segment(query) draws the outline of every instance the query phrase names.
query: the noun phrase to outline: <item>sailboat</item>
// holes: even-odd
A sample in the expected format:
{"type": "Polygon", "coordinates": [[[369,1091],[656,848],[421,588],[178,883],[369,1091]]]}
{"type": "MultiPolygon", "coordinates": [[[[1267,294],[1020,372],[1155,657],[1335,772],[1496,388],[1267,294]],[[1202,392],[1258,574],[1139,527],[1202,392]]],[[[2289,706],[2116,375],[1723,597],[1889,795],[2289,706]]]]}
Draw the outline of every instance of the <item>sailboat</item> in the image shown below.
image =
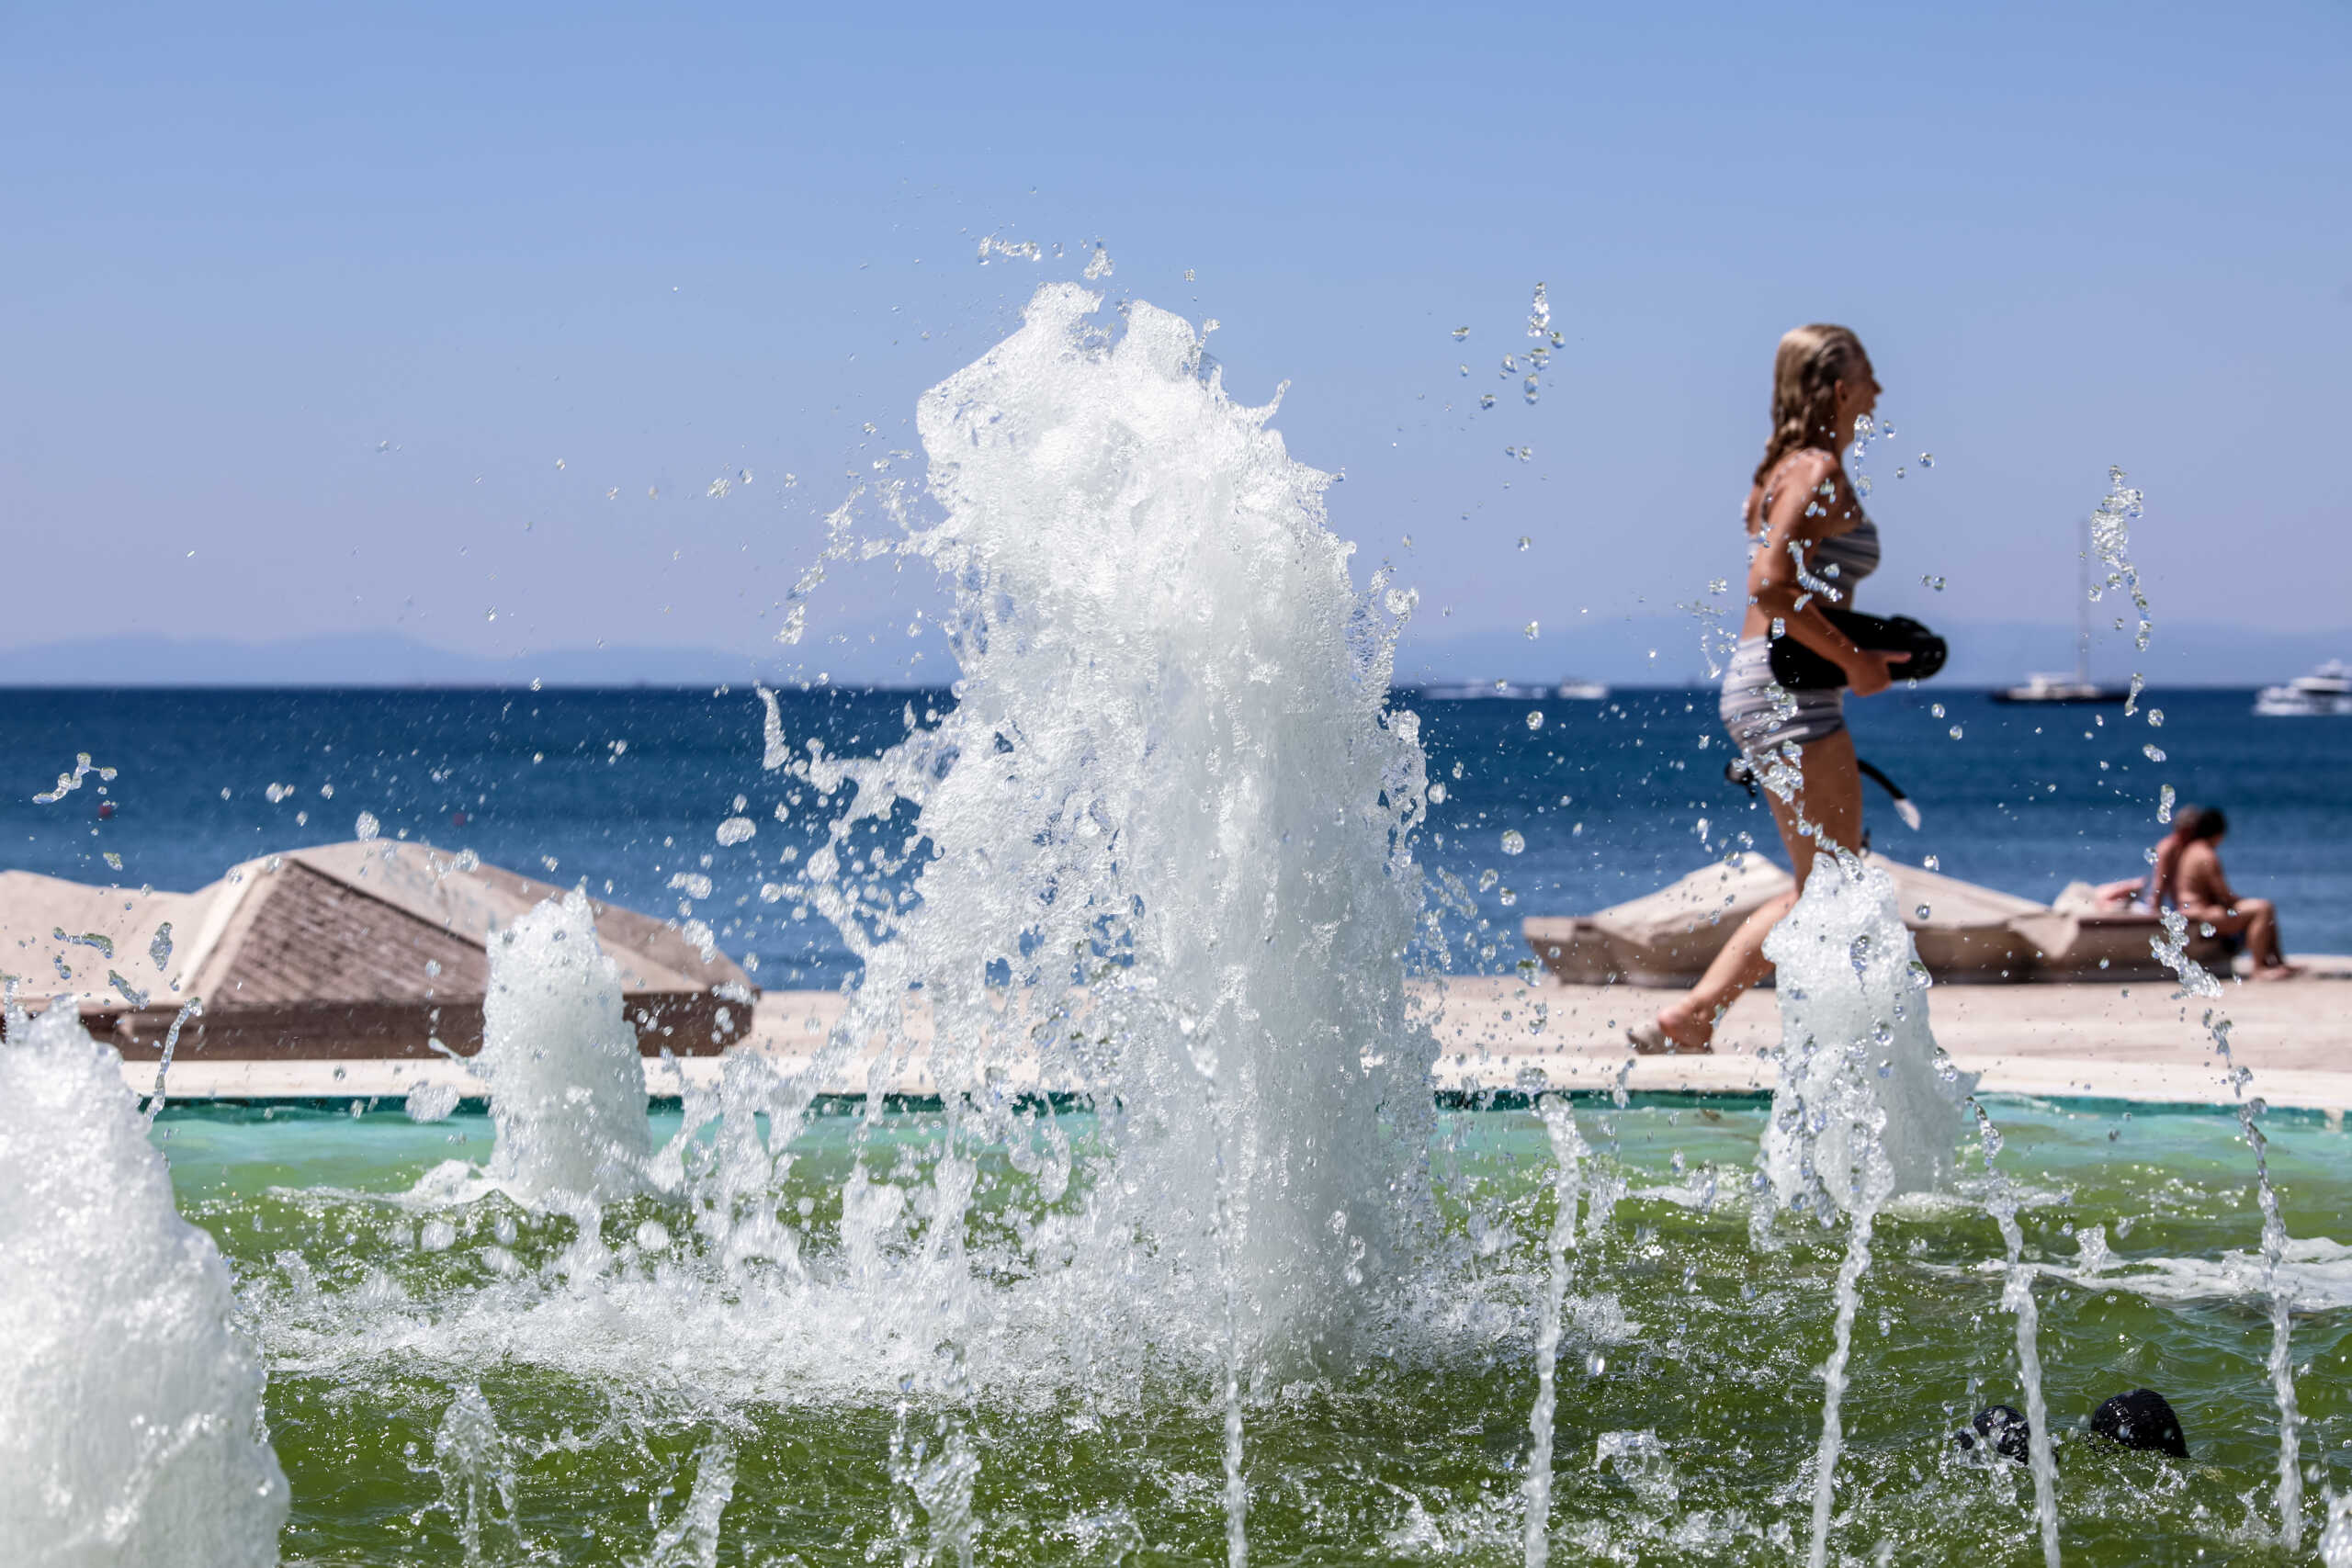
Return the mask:
{"type": "Polygon", "coordinates": [[[2027,704],[2118,704],[2127,700],[2126,689],[2093,682],[2088,672],[2089,628],[2089,523],[2087,517],[2081,524],[2082,536],[2078,561],[2076,661],[2072,674],[2037,672],[2030,674],[2023,684],[1996,690],[1990,694],[1995,702],[2027,704]]]}

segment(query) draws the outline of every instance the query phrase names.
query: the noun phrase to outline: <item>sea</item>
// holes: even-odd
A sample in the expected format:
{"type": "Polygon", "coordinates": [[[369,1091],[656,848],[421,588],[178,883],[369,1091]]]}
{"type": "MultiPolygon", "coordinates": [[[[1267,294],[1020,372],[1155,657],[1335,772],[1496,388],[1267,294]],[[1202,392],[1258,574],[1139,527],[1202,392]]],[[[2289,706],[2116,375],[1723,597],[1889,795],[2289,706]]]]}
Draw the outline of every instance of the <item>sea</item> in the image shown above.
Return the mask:
{"type": "MultiPolygon", "coordinates": [[[[828,830],[821,805],[788,773],[763,770],[763,701],[752,688],[696,689],[0,689],[0,868],[130,887],[194,890],[243,860],[363,836],[477,853],[482,861],[669,918],[702,919],[768,988],[832,988],[854,978],[858,964],[837,933],[794,894],[794,876],[828,830]],[[753,836],[722,843],[718,829],[731,818],[755,824],[753,836]],[[92,770],[60,795],[83,755],[92,770]]],[[[2130,716],[2119,706],[2003,706],[1982,692],[1920,685],[1848,704],[1860,752],[1901,784],[1923,814],[1915,832],[1867,784],[1872,847],[1883,854],[2042,901],[2069,884],[2138,876],[2157,837],[2160,790],[2228,810],[2224,867],[2237,891],[2276,900],[2290,952],[2352,953],[2352,719],[2257,717],[2251,690],[2150,691],[2130,716]]],[[[1439,697],[1399,689],[1391,705],[1419,714],[1433,789],[1416,853],[1476,911],[1453,919],[1444,951],[1420,961],[1464,972],[1506,972],[1528,955],[1518,929],[1526,917],[1586,913],[1642,895],[1744,847],[1783,859],[1767,811],[1724,774],[1728,753],[1709,689],[1622,689],[1602,701],[1439,697]]],[[[775,694],[786,745],[837,755],[874,755],[953,705],[947,691],[815,689],[775,694]]]]}

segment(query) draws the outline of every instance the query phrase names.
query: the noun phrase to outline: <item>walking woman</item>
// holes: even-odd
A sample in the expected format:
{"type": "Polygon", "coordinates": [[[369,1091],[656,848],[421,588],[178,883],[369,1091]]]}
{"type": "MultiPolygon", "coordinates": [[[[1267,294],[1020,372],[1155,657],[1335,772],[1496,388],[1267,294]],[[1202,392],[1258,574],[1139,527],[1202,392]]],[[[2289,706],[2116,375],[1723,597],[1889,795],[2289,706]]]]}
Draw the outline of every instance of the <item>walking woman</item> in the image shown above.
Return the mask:
{"type": "Polygon", "coordinates": [[[1743,512],[1749,540],[1748,605],[1722,691],[1720,714],[1735,743],[1755,761],[1758,778],[1793,761],[1795,788],[1765,792],[1794,874],[1797,887],[1758,908],[1744,921],[1693,989],[1628,1032],[1635,1049],[1645,1054],[1710,1051],[1715,1024],[1731,1003],[1772,967],[1761,950],[1770,930],[1793,906],[1823,842],[1851,851],[1861,842],[1862,794],[1854,747],[1843,716],[1844,689],[1781,692],[1770,669],[1770,637],[1787,635],[1841,668],[1853,695],[1865,698],[1886,689],[1905,654],[1860,649],[1820,613],[1824,600],[1850,609],[1854,587],[1880,564],[1880,538],[1844,471],[1843,456],[1880,393],[1868,355],[1853,333],[1840,325],[1811,324],[1789,332],[1780,343],[1774,368],[1772,431],[1743,512]]]}

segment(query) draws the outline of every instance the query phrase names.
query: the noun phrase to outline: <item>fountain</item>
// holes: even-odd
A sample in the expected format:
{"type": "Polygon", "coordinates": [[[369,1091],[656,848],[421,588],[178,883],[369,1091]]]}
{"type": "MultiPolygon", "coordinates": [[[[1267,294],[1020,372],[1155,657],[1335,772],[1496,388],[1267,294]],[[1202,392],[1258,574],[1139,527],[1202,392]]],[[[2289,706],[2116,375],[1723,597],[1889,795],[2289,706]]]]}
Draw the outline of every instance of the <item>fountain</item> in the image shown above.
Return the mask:
{"type": "MultiPolygon", "coordinates": [[[[763,692],[761,752],[777,795],[828,820],[791,893],[842,931],[864,973],[812,1056],[738,1052],[649,1113],[644,1070],[582,896],[542,906],[492,941],[481,1113],[428,1098],[411,1111],[166,1111],[182,1203],[229,1250],[271,1373],[268,1436],[296,1478],[288,1556],[351,1562],[951,1562],[1297,1560],[2006,1561],[2067,1543],[2075,1562],[2145,1562],[2150,1537],[2233,1542],[2258,1453],[2223,1373],[2184,1393],[2199,1464],[2178,1469],[2051,1438],[2130,1368],[2269,1328],[2232,1319],[2244,1282],[2207,1280],[2215,1319],[2187,1329],[2140,1267],[2227,1234],[2232,1154],[2183,1116],[2160,1157],[2194,1177],[2157,1209],[2112,1152],[2128,1122],[2005,1103],[2006,1163],[1990,1206],[2007,1257],[1989,1288],[1984,1211],[1951,1196],[1969,1084],[1935,1050],[1922,972],[1882,870],[1830,852],[1773,941],[1783,1025],[1772,1104],[1549,1095],[1540,1079],[1442,1105],[1431,1091],[1438,1040],[1405,977],[1447,939],[1415,854],[1428,782],[1417,718],[1387,689],[1395,637],[1414,601],[1380,572],[1360,590],[1322,511],[1326,477],[1293,460],[1262,409],[1235,403],[1191,325],[1150,306],[1049,284],[1012,335],[922,400],[926,482],[881,474],[868,494],[897,531],[862,542],[844,512],[831,549],[930,564],[954,595],[955,703],[912,701],[878,755],[837,754],[763,692]],[[2029,1503],[2001,1463],[1961,1462],[1945,1438],[2014,1345],[2035,1430],[2029,1503]],[[2136,1257],[2087,1284],[2043,1261],[2066,1215],[2104,1221],[2136,1257]]],[[[288,1499],[251,1421],[259,1368],[233,1331],[219,1258],[188,1242],[216,1292],[207,1364],[228,1390],[214,1512],[247,1533],[188,1561],[266,1562],[288,1499]]],[[[141,1235],[175,1235],[154,1155],[119,1127],[97,1163],[0,1137],[0,1169],[70,1169],[60,1201],[143,1157],[141,1235]]],[[[2299,1202],[2352,1202],[2336,1130],[2289,1119],[2265,1133],[2299,1202]]],[[[119,1064],[46,1018],[32,1031],[81,1117],[124,1107],[119,1064]]],[[[2259,1298],[2283,1323],[2290,1258],[2267,1228],[2259,1298]]],[[[153,1495],[132,1522],[194,1517],[153,1495]]]]}

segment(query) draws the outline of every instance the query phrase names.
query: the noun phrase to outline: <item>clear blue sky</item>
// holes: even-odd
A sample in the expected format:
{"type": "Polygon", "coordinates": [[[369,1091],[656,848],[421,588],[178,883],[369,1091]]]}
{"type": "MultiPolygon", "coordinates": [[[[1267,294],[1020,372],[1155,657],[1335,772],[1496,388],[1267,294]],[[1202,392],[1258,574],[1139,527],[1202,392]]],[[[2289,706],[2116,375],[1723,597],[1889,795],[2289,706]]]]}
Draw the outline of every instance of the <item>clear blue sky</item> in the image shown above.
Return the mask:
{"type": "MultiPolygon", "coordinates": [[[[1253,401],[1291,379],[1279,423],[1299,457],[1350,476],[1332,494],[1334,525],[1423,589],[1424,637],[1660,612],[1738,565],[1734,510],[1762,438],[1771,344],[1800,320],[1844,320],[1872,346],[1897,434],[1874,498],[1891,559],[1873,604],[1954,620],[2071,618],[2073,525],[2120,462],[2151,500],[2139,543],[2161,617],[2351,628],[2345,376],[2352,347],[2352,9],[2322,4],[2249,6],[1425,7],[11,6],[0,12],[0,514],[14,591],[0,648],[126,627],[251,638],[387,628],[478,652],[622,643],[758,649],[865,441],[910,446],[913,398],[1009,328],[1028,289],[1108,243],[1115,291],[1217,319],[1229,386],[1253,401]],[[1495,375],[1541,278],[1568,342],[1534,408],[1495,375]],[[1069,261],[976,263],[987,232],[1068,247],[1069,261]],[[713,500],[709,480],[749,468],[753,482],[713,500]]],[[[841,583],[831,606],[848,626],[899,613],[906,587],[871,574],[841,583]]]]}

